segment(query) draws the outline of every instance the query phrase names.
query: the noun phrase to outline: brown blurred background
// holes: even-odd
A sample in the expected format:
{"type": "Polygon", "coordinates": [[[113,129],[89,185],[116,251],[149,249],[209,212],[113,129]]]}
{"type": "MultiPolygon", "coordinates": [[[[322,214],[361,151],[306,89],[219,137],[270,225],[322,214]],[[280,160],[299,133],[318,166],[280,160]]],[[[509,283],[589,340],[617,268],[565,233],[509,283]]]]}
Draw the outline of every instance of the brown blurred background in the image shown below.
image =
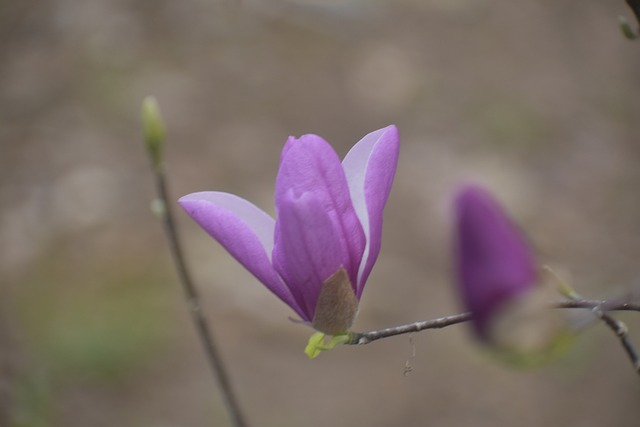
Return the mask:
{"type": "MultiPolygon", "coordinates": [[[[395,122],[403,141],[396,181],[387,207],[382,253],[368,283],[355,329],[366,330],[449,314],[459,310],[451,279],[449,197],[456,185],[472,178],[494,191],[536,244],[541,260],[559,266],[580,292],[593,298],[620,295],[640,276],[640,42],[625,41],[617,26],[617,14],[632,18],[623,1],[401,0],[190,0],[3,0],[0,11],[0,427],[190,427],[227,425],[227,419],[187,314],[159,224],[148,211],[154,188],[140,138],[139,108],[145,94],[157,96],[170,133],[167,158],[174,197],[198,190],[223,190],[238,194],[273,212],[272,195],[280,148],[289,134],[320,133],[343,155],[363,134],[395,122]]],[[[182,213],[178,214],[190,262],[204,295],[206,309],[251,426],[521,426],[638,426],[640,385],[616,339],[599,323],[585,333],[567,356],[539,371],[514,371],[495,363],[475,345],[464,326],[422,333],[409,337],[392,338],[363,347],[341,347],[310,362],[302,352],[311,330],[286,320],[293,313],[271,295],[182,213]]],[[[640,316],[626,315],[633,340],[640,346],[640,316]]]]}

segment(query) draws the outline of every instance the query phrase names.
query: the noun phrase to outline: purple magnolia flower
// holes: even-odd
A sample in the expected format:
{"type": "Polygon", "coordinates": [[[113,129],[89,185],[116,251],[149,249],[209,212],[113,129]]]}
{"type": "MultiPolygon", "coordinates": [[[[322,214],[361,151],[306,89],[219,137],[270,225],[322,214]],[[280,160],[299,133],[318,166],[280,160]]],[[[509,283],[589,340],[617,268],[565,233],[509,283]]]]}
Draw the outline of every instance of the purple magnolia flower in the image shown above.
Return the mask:
{"type": "Polygon", "coordinates": [[[276,220],[254,205],[238,196],[221,192],[199,192],[182,197],[178,202],[196,222],[271,291],[318,331],[333,335],[346,332],[353,322],[365,284],[379,253],[381,242],[383,209],[388,198],[397,165],[399,141],[397,127],[390,126],[368,134],[353,147],[342,162],[328,143],[317,135],[304,135],[299,138],[290,137],[283,148],[275,191],[276,220]]]}
{"type": "Polygon", "coordinates": [[[468,186],[461,189],[455,198],[455,212],[457,233],[456,250],[457,270],[462,296],[467,309],[472,313],[475,331],[482,340],[492,340],[491,328],[498,314],[502,312],[510,302],[518,301],[521,297],[537,286],[536,265],[529,247],[524,237],[512,223],[494,199],[484,190],[475,186],[468,186]]]}

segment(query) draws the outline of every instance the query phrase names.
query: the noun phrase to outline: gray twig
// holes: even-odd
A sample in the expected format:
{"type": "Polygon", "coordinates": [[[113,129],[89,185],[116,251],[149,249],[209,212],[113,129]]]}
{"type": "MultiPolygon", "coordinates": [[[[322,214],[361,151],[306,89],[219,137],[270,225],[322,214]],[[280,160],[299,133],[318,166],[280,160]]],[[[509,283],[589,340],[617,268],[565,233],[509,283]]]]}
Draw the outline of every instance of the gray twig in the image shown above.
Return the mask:
{"type": "Polygon", "coordinates": [[[379,339],[386,338],[393,336],[421,331],[429,329],[439,329],[471,320],[471,313],[461,313],[453,315],[424,321],[420,321],[398,326],[360,333],[354,332],[350,332],[350,339],[346,344],[355,345],[361,345],[368,344],[379,339]]]}
{"type": "Polygon", "coordinates": [[[605,323],[614,333],[618,337],[634,368],[639,375],[640,373],[640,357],[628,338],[628,329],[626,325],[609,314],[597,306],[592,309],[593,313],[605,323]]]}
{"type": "MultiPolygon", "coordinates": [[[[628,338],[628,330],[625,324],[612,317],[607,311],[640,311],[640,304],[622,301],[609,301],[578,299],[573,299],[550,304],[550,308],[563,309],[591,309],[596,316],[601,319],[618,336],[624,349],[636,370],[640,375],[640,357],[628,338]]],[[[350,332],[350,339],[346,344],[355,345],[363,345],[384,338],[431,329],[440,329],[471,320],[471,313],[462,313],[424,321],[420,321],[398,326],[365,332],[350,332]]]]}
{"type": "Polygon", "coordinates": [[[221,391],[224,403],[230,417],[231,422],[234,427],[247,427],[246,423],[236,397],[234,393],[222,359],[212,333],[208,326],[207,322],[201,307],[199,295],[186,266],[182,248],[178,237],[173,214],[172,205],[169,201],[167,185],[164,169],[161,165],[153,168],[158,199],[161,205],[159,212],[169,244],[172,256],[184,294],[192,321],[195,327],[199,339],[204,349],[206,358],[221,391]]]}

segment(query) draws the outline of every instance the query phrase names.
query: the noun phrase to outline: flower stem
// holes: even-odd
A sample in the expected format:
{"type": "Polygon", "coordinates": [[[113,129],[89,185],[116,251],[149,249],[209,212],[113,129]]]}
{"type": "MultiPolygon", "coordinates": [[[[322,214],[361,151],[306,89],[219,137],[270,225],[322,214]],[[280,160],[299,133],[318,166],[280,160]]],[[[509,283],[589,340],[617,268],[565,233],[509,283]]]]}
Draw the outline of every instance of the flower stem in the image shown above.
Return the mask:
{"type": "Polygon", "coordinates": [[[186,266],[182,248],[178,237],[171,203],[169,203],[167,184],[163,165],[153,168],[159,207],[157,211],[162,221],[173,259],[189,310],[191,319],[204,350],[209,365],[222,394],[223,400],[233,427],[243,427],[247,426],[232,387],[220,354],[212,333],[208,325],[201,307],[199,295],[186,266]]]}

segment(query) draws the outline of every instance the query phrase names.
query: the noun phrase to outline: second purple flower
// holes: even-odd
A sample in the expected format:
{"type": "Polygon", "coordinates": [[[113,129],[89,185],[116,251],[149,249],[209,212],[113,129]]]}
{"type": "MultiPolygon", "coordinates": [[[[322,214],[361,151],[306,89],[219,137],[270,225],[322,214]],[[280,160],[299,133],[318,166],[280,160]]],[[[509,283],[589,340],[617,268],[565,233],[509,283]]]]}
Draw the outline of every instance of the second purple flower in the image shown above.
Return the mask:
{"type": "Polygon", "coordinates": [[[456,254],[459,288],[465,306],[472,315],[472,324],[479,339],[507,361],[518,366],[538,366],[563,352],[572,341],[574,335],[563,312],[549,309],[549,302],[557,290],[539,276],[536,261],[526,238],[489,193],[480,187],[471,185],[461,189],[455,198],[456,234],[456,254]]]}
{"type": "Polygon", "coordinates": [[[275,220],[259,208],[238,196],[221,192],[199,192],[182,197],[178,202],[196,222],[271,291],[318,331],[332,335],[344,333],[351,327],[367,279],[377,258],[381,246],[382,216],[396,170],[399,148],[399,135],[394,125],[369,133],[353,147],[342,162],[329,144],[317,135],[304,135],[299,138],[290,137],[283,148],[275,191],[275,205],[277,216],[275,220]]]}
{"type": "Polygon", "coordinates": [[[461,293],[466,307],[473,315],[473,325],[479,337],[484,340],[489,340],[492,336],[491,325],[508,304],[518,300],[539,286],[537,279],[537,270],[533,255],[525,238],[489,193],[480,187],[470,185],[461,189],[456,196],[455,203],[456,227],[456,260],[461,293]]]}

